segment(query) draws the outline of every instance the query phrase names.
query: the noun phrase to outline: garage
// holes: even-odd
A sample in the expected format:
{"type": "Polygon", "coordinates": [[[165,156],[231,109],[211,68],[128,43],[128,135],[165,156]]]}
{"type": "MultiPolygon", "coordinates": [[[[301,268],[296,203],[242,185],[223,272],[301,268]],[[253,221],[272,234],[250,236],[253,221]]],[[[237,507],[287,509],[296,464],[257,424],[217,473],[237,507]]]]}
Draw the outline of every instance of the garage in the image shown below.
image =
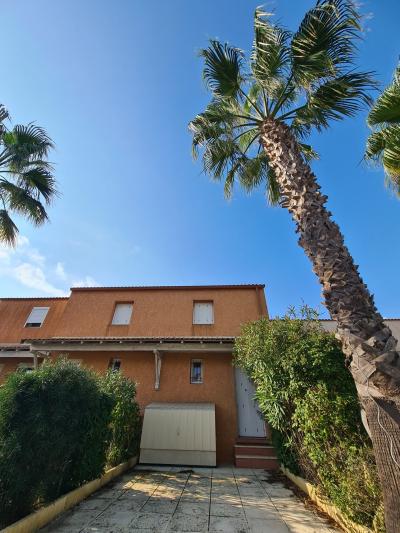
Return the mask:
{"type": "Polygon", "coordinates": [[[160,464],[206,466],[216,466],[216,460],[215,403],[151,403],[145,408],[141,441],[140,450],[140,464],[160,464]]]}

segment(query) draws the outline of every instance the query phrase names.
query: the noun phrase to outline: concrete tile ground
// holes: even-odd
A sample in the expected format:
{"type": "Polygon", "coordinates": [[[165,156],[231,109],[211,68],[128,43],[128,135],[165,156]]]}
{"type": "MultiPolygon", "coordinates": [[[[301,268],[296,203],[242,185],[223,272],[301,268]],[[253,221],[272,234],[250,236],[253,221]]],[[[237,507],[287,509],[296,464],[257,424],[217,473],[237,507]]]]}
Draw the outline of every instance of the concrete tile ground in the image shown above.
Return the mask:
{"type": "Polygon", "coordinates": [[[339,531],[309,509],[289,490],[281,483],[269,481],[268,473],[260,470],[229,468],[197,468],[189,469],[174,467],[144,467],[138,466],[58,518],[41,531],[45,533],[151,533],[155,532],[194,533],[210,532],[215,533],[333,533],[339,531]]]}

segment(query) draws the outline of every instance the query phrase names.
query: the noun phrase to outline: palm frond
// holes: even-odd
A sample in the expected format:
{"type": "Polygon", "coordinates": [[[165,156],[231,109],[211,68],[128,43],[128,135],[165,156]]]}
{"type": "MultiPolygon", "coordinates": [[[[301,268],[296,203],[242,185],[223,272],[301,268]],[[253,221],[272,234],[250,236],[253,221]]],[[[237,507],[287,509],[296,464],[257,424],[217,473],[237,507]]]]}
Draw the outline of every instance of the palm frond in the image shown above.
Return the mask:
{"type": "Polygon", "coordinates": [[[278,205],[280,198],[279,188],[273,171],[268,165],[268,159],[263,152],[252,158],[242,154],[238,157],[229,169],[226,175],[224,185],[224,194],[227,199],[231,198],[235,181],[237,181],[245,191],[249,193],[260,186],[261,184],[265,183],[265,187],[267,200],[270,205],[278,205]]]}
{"type": "Polygon", "coordinates": [[[260,130],[257,128],[252,128],[242,132],[238,138],[236,139],[242,152],[245,153],[249,150],[253,143],[258,139],[260,134],[260,130]]]}
{"type": "Polygon", "coordinates": [[[40,225],[47,221],[48,217],[45,209],[42,203],[31,195],[29,191],[26,188],[18,186],[5,179],[0,179],[0,193],[3,198],[5,198],[7,204],[10,210],[18,213],[24,216],[35,225],[40,225]]]}
{"type": "Polygon", "coordinates": [[[293,111],[294,115],[293,126],[304,124],[315,127],[319,130],[329,127],[329,121],[342,119],[345,116],[354,116],[362,107],[370,104],[372,100],[368,92],[374,85],[372,74],[368,72],[357,73],[353,72],[342,75],[327,81],[321,85],[314,91],[309,94],[306,104],[293,111]]]}
{"type": "Polygon", "coordinates": [[[189,128],[192,133],[192,155],[194,159],[197,159],[200,147],[204,146],[208,141],[221,136],[226,132],[224,126],[217,123],[210,122],[204,114],[199,114],[189,123],[189,128]]]}
{"type": "Polygon", "coordinates": [[[7,163],[11,170],[18,172],[28,164],[35,161],[47,158],[49,150],[53,148],[54,146],[44,129],[33,124],[29,124],[28,126],[20,125],[15,126],[12,130],[5,133],[2,138],[4,148],[0,156],[0,161],[2,164],[7,163]]]}
{"type": "Polygon", "coordinates": [[[311,145],[300,142],[298,142],[298,145],[302,154],[303,154],[305,160],[308,162],[319,159],[319,155],[311,146],[311,145]]]}
{"type": "Polygon", "coordinates": [[[265,90],[270,97],[274,97],[276,88],[284,77],[286,78],[290,64],[290,47],[287,45],[292,34],[288,31],[270,22],[271,14],[264,11],[258,7],[255,12],[254,23],[254,38],[251,56],[251,66],[254,77],[265,90]]]}
{"type": "Polygon", "coordinates": [[[365,155],[366,160],[368,160],[376,164],[382,164],[386,174],[395,186],[396,190],[400,191],[400,125],[396,124],[383,128],[379,131],[374,132],[368,137],[365,155]]]}
{"type": "Polygon", "coordinates": [[[205,172],[210,175],[213,179],[218,181],[223,177],[226,170],[235,160],[238,152],[236,143],[229,139],[221,139],[219,138],[207,143],[205,147],[203,157],[203,164],[205,172]]]}
{"type": "Polygon", "coordinates": [[[268,203],[272,206],[279,205],[281,198],[281,196],[277,179],[274,170],[269,166],[267,177],[265,190],[268,203]]]}
{"type": "Polygon", "coordinates": [[[263,88],[261,87],[259,83],[255,82],[251,86],[247,94],[247,98],[243,104],[243,111],[247,114],[251,114],[251,113],[255,106],[260,109],[263,105],[263,101],[262,103],[261,98],[263,92],[263,88]]]}
{"type": "Polygon", "coordinates": [[[4,105],[0,104],[0,143],[1,145],[2,137],[6,131],[6,127],[4,124],[4,122],[8,119],[10,119],[8,112],[4,105]]]}
{"type": "Polygon", "coordinates": [[[223,45],[217,40],[211,40],[208,48],[201,50],[200,55],[205,59],[205,65],[203,71],[203,77],[207,86],[217,97],[230,98],[236,97],[241,87],[243,80],[241,71],[243,60],[243,52],[237,48],[231,46],[226,43],[223,45]]]}
{"type": "Polygon", "coordinates": [[[383,151],[386,145],[385,137],[383,131],[377,131],[372,133],[371,133],[367,140],[367,144],[366,151],[365,155],[366,159],[376,162],[380,162],[383,151]]]}
{"type": "Polygon", "coordinates": [[[309,88],[314,81],[342,74],[342,69],[352,64],[356,49],[354,41],[356,37],[359,37],[360,29],[359,21],[360,17],[353,4],[350,0],[325,0],[317,2],[316,6],[307,12],[291,42],[292,58],[292,70],[294,78],[299,85],[309,88]]]}
{"type": "Polygon", "coordinates": [[[370,127],[373,127],[382,124],[400,122],[400,66],[398,66],[395,72],[393,82],[383,91],[374,104],[368,116],[367,122],[370,127]]]}
{"type": "Polygon", "coordinates": [[[225,177],[224,184],[224,195],[227,200],[231,199],[233,194],[233,190],[237,172],[240,165],[240,159],[237,159],[231,166],[227,172],[225,177]]]}
{"type": "Polygon", "coordinates": [[[34,167],[18,175],[17,184],[18,186],[26,188],[30,194],[38,199],[42,196],[47,204],[49,205],[58,193],[55,180],[51,172],[46,167],[38,166],[34,166],[34,167]]]}
{"type": "Polygon", "coordinates": [[[0,241],[12,247],[16,245],[17,236],[19,231],[17,227],[14,223],[6,209],[0,209],[0,241]]]}
{"type": "Polygon", "coordinates": [[[240,164],[237,170],[237,175],[238,181],[244,190],[249,193],[257,188],[264,183],[265,187],[267,200],[270,205],[276,205],[279,203],[280,195],[278,184],[273,169],[269,168],[267,155],[263,152],[252,158],[245,157],[241,159],[240,164]]]}
{"type": "Polygon", "coordinates": [[[0,126],[6,120],[10,118],[7,110],[4,105],[0,104],[0,126]]]}
{"type": "Polygon", "coordinates": [[[238,180],[240,184],[246,192],[250,192],[259,187],[266,178],[268,167],[267,159],[264,153],[252,158],[244,157],[241,162],[240,166],[238,169],[238,180]]]}
{"type": "Polygon", "coordinates": [[[232,139],[237,136],[246,131],[247,128],[252,128],[260,121],[237,102],[232,99],[213,99],[204,112],[196,116],[189,124],[189,128],[192,134],[192,154],[194,158],[197,158],[199,148],[206,145],[208,141],[218,138],[227,139],[232,139]]]}

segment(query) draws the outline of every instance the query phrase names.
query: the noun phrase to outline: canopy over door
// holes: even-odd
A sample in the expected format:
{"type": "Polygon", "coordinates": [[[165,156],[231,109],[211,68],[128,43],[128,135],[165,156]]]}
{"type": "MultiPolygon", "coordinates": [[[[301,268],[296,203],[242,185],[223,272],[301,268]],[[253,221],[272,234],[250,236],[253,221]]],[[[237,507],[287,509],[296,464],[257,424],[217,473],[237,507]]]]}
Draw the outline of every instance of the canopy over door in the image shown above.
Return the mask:
{"type": "Polygon", "coordinates": [[[145,408],[141,441],[140,462],[145,463],[212,466],[216,466],[215,405],[210,403],[152,403],[145,408]]]}

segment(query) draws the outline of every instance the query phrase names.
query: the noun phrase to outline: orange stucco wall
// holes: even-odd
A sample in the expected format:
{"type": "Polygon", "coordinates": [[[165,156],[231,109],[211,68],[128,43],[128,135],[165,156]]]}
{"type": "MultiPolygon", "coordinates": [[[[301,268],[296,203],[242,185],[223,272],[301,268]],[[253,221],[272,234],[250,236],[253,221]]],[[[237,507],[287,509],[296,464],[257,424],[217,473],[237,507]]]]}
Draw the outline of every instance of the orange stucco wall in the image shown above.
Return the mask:
{"type": "Polygon", "coordinates": [[[239,333],[241,324],[254,320],[267,313],[264,293],[262,289],[245,287],[221,289],[209,288],[183,289],[114,289],[100,290],[86,289],[72,290],[70,298],[60,299],[0,299],[0,343],[11,342],[19,342],[23,339],[46,338],[54,336],[76,337],[84,336],[233,336],[239,333]],[[213,301],[215,322],[212,326],[192,325],[193,301],[213,301]],[[111,326],[115,305],[120,302],[133,302],[133,315],[129,326],[111,326]],[[24,328],[26,320],[33,306],[49,306],[50,310],[41,328],[24,328]]]}
{"type": "Polygon", "coordinates": [[[240,330],[240,325],[250,320],[256,319],[266,312],[259,301],[256,289],[232,289],[148,290],[134,290],[95,291],[82,289],[73,292],[64,312],[62,321],[57,328],[56,336],[206,336],[224,336],[237,335],[240,330]],[[214,301],[215,324],[206,326],[193,325],[193,301],[214,301]],[[110,326],[116,302],[133,302],[133,315],[129,326],[110,326]]]}
{"type": "MultiPolygon", "coordinates": [[[[241,325],[267,314],[266,300],[261,286],[250,286],[234,287],[222,287],[146,288],[119,288],[73,289],[70,298],[6,299],[0,300],[0,343],[18,343],[28,339],[59,337],[150,337],[235,336],[239,334],[241,325]],[[194,301],[214,301],[214,325],[193,325],[193,305],[194,301]],[[129,326],[111,326],[115,305],[121,302],[133,302],[133,313],[129,326]],[[38,328],[25,328],[25,321],[34,306],[49,306],[50,310],[42,326],[38,328]]],[[[211,402],[216,404],[217,463],[233,463],[233,448],[237,434],[237,420],[234,375],[231,355],[219,353],[202,353],[197,356],[204,361],[204,384],[189,384],[190,360],[197,357],[195,353],[163,353],[160,389],[154,391],[155,371],[154,356],[152,352],[102,352],[93,347],[93,351],[71,352],[68,357],[81,360],[85,364],[100,372],[105,372],[111,358],[119,358],[122,362],[122,371],[137,382],[137,398],[142,409],[151,402],[211,402]]],[[[0,354],[0,363],[5,365],[0,375],[1,382],[9,371],[15,370],[20,360],[8,360],[0,354]]]]}
{"type": "Polygon", "coordinates": [[[152,402],[206,402],[215,403],[216,409],[216,425],[217,459],[218,464],[233,463],[233,448],[237,435],[237,419],[235,394],[234,371],[232,364],[232,356],[228,354],[163,353],[160,386],[159,390],[154,390],[155,376],[154,354],[150,352],[123,352],[119,353],[101,352],[71,352],[70,358],[82,360],[82,364],[102,373],[106,371],[112,358],[117,358],[121,360],[121,371],[137,383],[137,400],[143,412],[145,406],[152,402]],[[203,359],[203,384],[190,384],[190,359],[203,359]]]}
{"type": "Polygon", "coordinates": [[[2,383],[6,378],[8,374],[15,371],[18,367],[19,363],[23,362],[24,363],[32,363],[32,359],[18,358],[10,358],[2,357],[0,360],[0,383],[2,383]]]}
{"type": "Polygon", "coordinates": [[[32,299],[28,298],[26,299],[0,299],[0,343],[18,343],[25,338],[44,338],[54,336],[56,328],[59,323],[68,301],[68,298],[42,298],[32,299]],[[41,328],[24,328],[26,321],[33,307],[49,307],[49,311],[41,328]]]}

